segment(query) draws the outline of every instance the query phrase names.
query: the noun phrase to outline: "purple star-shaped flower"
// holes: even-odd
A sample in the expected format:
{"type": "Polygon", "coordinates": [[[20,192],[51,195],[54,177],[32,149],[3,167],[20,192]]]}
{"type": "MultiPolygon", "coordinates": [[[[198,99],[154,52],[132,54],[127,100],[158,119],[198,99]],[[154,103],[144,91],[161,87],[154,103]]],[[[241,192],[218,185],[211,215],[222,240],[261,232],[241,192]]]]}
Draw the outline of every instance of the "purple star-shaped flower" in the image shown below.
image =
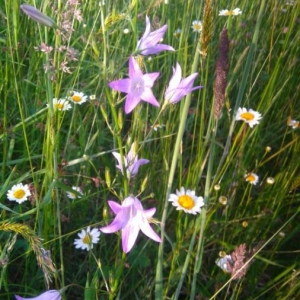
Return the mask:
{"type": "Polygon", "coordinates": [[[198,75],[198,73],[195,73],[191,75],[186,78],[182,78],[182,71],[180,66],[177,62],[175,70],[173,67],[173,75],[165,92],[165,100],[169,103],[175,103],[179,102],[182,98],[194,90],[202,88],[204,86],[200,86],[192,87],[195,79],[198,75]]]}
{"type": "MultiPolygon", "coordinates": [[[[146,159],[138,159],[138,156],[135,151],[135,144],[134,142],[131,146],[130,150],[127,155],[127,156],[124,157],[124,163],[128,179],[129,179],[137,174],[140,166],[149,163],[150,161],[146,159]]],[[[122,167],[122,163],[121,156],[120,154],[116,152],[112,152],[112,153],[117,160],[119,164],[115,166],[122,172],[123,176],[124,175],[124,171],[122,167]]]]}
{"type": "Polygon", "coordinates": [[[61,296],[59,292],[60,291],[54,290],[49,290],[36,297],[30,298],[24,298],[20,296],[16,295],[15,296],[16,300],[61,300],[61,296]]]}
{"type": "Polygon", "coordinates": [[[156,210],[155,208],[144,210],[141,203],[135,196],[130,196],[125,199],[121,205],[116,202],[112,201],[107,201],[110,207],[116,215],[116,216],[112,223],[105,227],[100,228],[101,231],[105,233],[113,233],[121,229],[122,235],[122,247],[124,252],[127,253],[131,250],[136,241],[138,234],[140,230],[148,237],[152,239],[157,242],[161,242],[161,239],[155,232],[151,227],[148,220],[153,216],[156,210]]]}
{"type": "Polygon", "coordinates": [[[109,83],[109,87],[115,90],[122,92],[127,93],[125,104],[125,113],[128,114],[138,105],[140,101],[144,101],[149,103],[155,106],[160,107],[158,102],[153,94],[151,89],[155,81],[160,73],[158,72],[143,74],[138,64],[132,56],[129,59],[129,78],[125,79],[116,80],[109,83]]]}
{"type": "Polygon", "coordinates": [[[150,21],[147,15],[146,18],[146,28],[144,33],[142,37],[138,42],[137,46],[137,50],[141,54],[146,56],[147,55],[156,54],[163,51],[174,51],[176,50],[172,47],[168,45],[164,44],[158,44],[158,43],[162,38],[164,35],[166,31],[168,26],[166,25],[150,33],[151,27],[150,21]]]}

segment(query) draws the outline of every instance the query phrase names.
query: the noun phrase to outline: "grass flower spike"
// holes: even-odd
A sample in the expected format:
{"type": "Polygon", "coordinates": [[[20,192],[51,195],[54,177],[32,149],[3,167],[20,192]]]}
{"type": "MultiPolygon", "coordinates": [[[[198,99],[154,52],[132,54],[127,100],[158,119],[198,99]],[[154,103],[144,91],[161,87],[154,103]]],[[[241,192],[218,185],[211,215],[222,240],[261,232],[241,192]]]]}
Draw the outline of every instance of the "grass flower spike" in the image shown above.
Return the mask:
{"type": "Polygon", "coordinates": [[[69,100],[76,104],[80,104],[80,105],[88,100],[88,96],[84,95],[84,93],[82,92],[73,91],[73,95],[69,97],[69,100]]]}
{"type": "Polygon", "coordinates": [[[219,16],[228,16],[232,15],[234,16],[242,14],[242,11],[238,8],[233,9],[235,10],[230,10],[224,9],[226,10],[222,10],[219,12],[219,16]]]}
{"type": "Polygon", "coordinates": [[[101,231],[105,233],[114,233],[121,229],[122,235],[122,247],[124,252],[127,253],[131,250],[136,241],[138,234],[140,230],[148,237],[152,239],[157,242],[161,242],[160,238],[151,227],[149,223],[149,219],[153,216],[156,210],[155,208],[144,210],[141,203],[139,199],[133,196],[130,196],[125,199],[121,205],[113,201],[107,201],[110,207],[116,215],[114,221],[109,225],[105,227],[100,228],[101,231]]]}
{"type": "Polygon", "coordinates": [[[251,109],[249,109],[249,111],[245,108],[238,108],[236,115],[235,120],[241,120],[249,124],[250,127],[252,128],[254,125],[259,124],[259,121],[262,117],[260,113],[251,109]]]}
{"type": "Polygon", "coordinates": [[[13,186],[12,187],[7,193],[7,196],[8,200],[17,202],[20,204],[26,201],[29,196],[31,196],[31,193],[28,185],[27,184],[23,185],[24,184],[20,183],[13,186]]]}
{"type": "Polygon", "coordinates": [[[81,238],[75,240],[74,245],[75,243],[75,248],[84,249],[82,250],[87,250],[87,251],[93,248],[93,244],[94,244],[98,243],[100,234],[101,234],[99,230],[97,228],[93,228],[91,231],[89,225],[85,231],[84,229],[77,235],[81,238]]]}
{"type": "Polygon", "coordinates": [[[253,185],[255,185],[259,182],[259,178],[257,174],[253,173],[246,173],[244,177],[246,181],[253,185]]]}
{"type": "Polygon", "coordinates": [[[176,63],[176,68],[174,69],[173,67],[173,75],[165,92],[165,101],[168,103],[175,103],[179,102],[182,98],[191,92],[198,89],[202,88],[202,86],[200,86],[192,87],[194,82],[199,73],[195,73],[183,79],[182,76],[182,70],[179,64],[180,63],[176,63]]]}
{"type": "MultiPolygon", "coordinates": [[[[69,103],[69,101],[65,99],[61,99],[53,98],[53,105],[54,109],[56,109],[60,111],[66,111],[72,108],[72,107],[69,103]]],[[[47,104],[47,108],[49,106],[48,102],[47,104]]]]}
{"type": "MultiPolygon", "coordinates": [[[[137,174],[140,166],[149,163],[150,161],[146,159],[138,159],[138,156],[135,150],[136,146],[136,143],[132,143],[130,150],[127,155],[127,156],[124,157],[124,164],[126,169],[126,173],[128,178],[129,179],[137,174]]],[[[117,160],[119,164],[115,166],[122,172],[123,176],[124,175],[124,171],[122,167],[122,163],[121,156],[120,154],[116,152],[112,152],[112,153],[117,160]]]]}
{"type": "MultiPolygon", "coordinates": [[[[69,192],[66,192],[68,198],[73,200],[77,198],[81,198],[81,196],[76,196],[78,195],[74,193],[67,191],[69,192]]],[[[78,193],[82,195],[83,195],[83,192],[81,188],[76,186],[72,186],[72,189],[78,193]]]]}
{"type": "Polygon", "coordinates": [[[41,24],[49,27],[53,27],[57,28],[57,26],[54,20],[44,14],[34,7],[26,4],[21,4],[20,7],[24,13],[28,16],[33,20],[41,24]]]}
{"type": "Polygon", "coordinates": [[[137,46],[137,50],[141,54],[145,56],[159,53],[163,51],[174,51],[176,50],[172,47],[168,45],[164,44],[158,44],[158,43],[162,38],[164,35],[166,31],[168,26],[166,25],[150,33],[151,27],[150,21],[147,15],[146,17],[146,28],[144,33],[142,37],[138,42],[137,46]]]}
{"type": "Polygon", "coordinates": [[[226,255],[216,260],[216,264],[226,273],[230,273],[231,274],[231,278],[236,280],[240,279],[246,275],[247,271],[249,268],[249,262],[246,266],[246,261],[253,255],[257,252],[257,248],[249,249],[249,251],[246,251],[246,244],[242,244],[235,248],[235,249],[230,255],[226,255]]]}
{"type": "Polygon", "coordinates": [[[131,112],[139,103],[139,102],[144,101],[158,107],[159,103],[153,94],[151,89],[155,81],[159,75],[159,72],[143,74],[138,64],[132,56],[129,59],[129,78],[125,79],[116,80],[109,83],[110,88],[122,92],[127,93],[125,104],[125,113],[127,114],[131,112]]]}
{"type": "Polygon", "coordinates": [[[24,298],[20,296],[16,295],[15,296],[16,300],[61,300],[61,296],[59,292],[60,291],[54,290],[49,290],[36,297],[30,298],[24,298]]]}
{"type": "Polygon", "coordinates": [[[203,27],[202,22],[198,20],[194,20],[192,23],[191,29],[192,27],[193,31],[193,32],[197,32],[199,33],[201,32],[203,27]]]}
{"type": "Polygon", "coordinates": [[[204,200],[202,197],[198,197],[195,195],[195,191],[187,190],[185,191],[184,187],[181,187],[180,191],[176,190],[176,194],[170,194],[170,198],[167,200],[171,202],[173,206],[177,207],[177,210],[182,210],[187,213],[192,214],[194,214],[201,213],[201,209],[204,205],[204,200]]]}

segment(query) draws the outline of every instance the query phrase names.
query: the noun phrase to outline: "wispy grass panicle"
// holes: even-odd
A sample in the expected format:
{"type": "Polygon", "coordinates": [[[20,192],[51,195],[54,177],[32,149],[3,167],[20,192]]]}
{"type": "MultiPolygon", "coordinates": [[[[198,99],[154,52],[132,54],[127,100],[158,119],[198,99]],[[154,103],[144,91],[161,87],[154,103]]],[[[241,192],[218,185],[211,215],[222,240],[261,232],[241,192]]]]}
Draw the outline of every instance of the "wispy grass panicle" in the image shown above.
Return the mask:
{"type": "Polygon", "coordinates": [[[49,289],[51,278],[53,274],[56,270],[50,256],[50,252],[45,250],[42,246],[41,240],[35,233],[31,228],[26,225],[18,223],[4,222],[0,224],[0,231],[6,231],[10,232],[11,231],[22,235],[24,239],[26,239],[33,251],[36,257],[39,267],[42,269],[47,289],[49,289]]]}
{"type": "Polygon", "coordinates": [[[201,48],[200,53],[203,57],[206,57],[208,53],[209,45],[212,35],[212,26],[213,22],[212,11],[212,5],[211,0],[206,0],[205,2],[203,15],[202,28],[202,32],[200,36],[200,44],[201,48]]]}
{"type": "Polygon", "coordinates": [[[220,39],[219,54],[216,67],[216,76],[214,86],[214,116],[217,121],[220,117],[222,108],[224,104],[225,94],[227,83],[227,78],[229,66],[229,60],[228,56],[229,52],[229,41],[226,28],[223,28],[220,39]]]}

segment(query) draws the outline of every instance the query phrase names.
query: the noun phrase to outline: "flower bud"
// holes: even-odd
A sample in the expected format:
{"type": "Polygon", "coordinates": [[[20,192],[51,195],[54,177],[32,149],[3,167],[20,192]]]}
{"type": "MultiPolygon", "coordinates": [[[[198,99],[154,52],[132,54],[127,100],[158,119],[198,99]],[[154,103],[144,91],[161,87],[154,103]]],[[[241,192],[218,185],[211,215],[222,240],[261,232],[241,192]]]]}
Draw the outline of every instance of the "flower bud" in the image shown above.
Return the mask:
{"type": "Polygon", "coordinates": [[[25,14],[35,21],[43,25],[51,27],[57,27],[57,26],[54,20],[44,14],[37,9],[32,6],[26,4],[22,4],[20,7],[25,14]]]}

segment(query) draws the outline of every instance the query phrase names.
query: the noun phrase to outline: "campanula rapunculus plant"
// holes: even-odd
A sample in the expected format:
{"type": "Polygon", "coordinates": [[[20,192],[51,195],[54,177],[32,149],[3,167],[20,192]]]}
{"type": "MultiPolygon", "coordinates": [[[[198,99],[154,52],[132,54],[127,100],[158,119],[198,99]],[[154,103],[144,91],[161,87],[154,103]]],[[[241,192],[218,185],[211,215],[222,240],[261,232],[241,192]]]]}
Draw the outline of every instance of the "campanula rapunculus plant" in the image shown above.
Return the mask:
{"type": "Polygon", "coordinates": [[[109,83],[109,87],[113,89],[127,94],[125,105],[125,113],[128,114],[138,105],[140,101],[144,101],[158,107],[159,103],[153,94],[151,89],[155,81],[160,73],[158,72],[143,74],[138,64],[132,56],[129,59],[129,78],[125,79],[116,80],[109,83]]]}
{"type": "Polygon", "coordinates": [[[164,44],[158,44],[158,43],[162,38],[164,35],[166,31],[168,26],[166,25],[165,25],[157,30],[151,32],[151,25],[148,16],[146,16],[146,28],[144,33],[140,40],[138,42],[136,52],[137,50],[140,54],[145,56],[159,53],[163,51],[174,51],[176,50],[172,47],[168,45],[164,44]]]}
{"type": "MultiPolygon", "coordinates": [[[[126,156],[124,158],[124,165],[128,179],[129,179],[137,174],[140,166],[149,163],[150,161],[146,159],[138,159],[138,156],[135,149],[137,143],[133,143],[131,146],[130,150],[126,156]]],[[[114,152],[112,152],[112,153],[116,159],[117,159],[118,163],[116,166],[122,173],[124,176],[124,171],[122,165],[122,161],[120,153],[114,152]]]]}
{"type": "Polygon", "coordinates": [[[20,5],[20,7],[25,14],[35,21],[43,25],[50,27],[54,27],[56,28],[57,26],[54,20],[49,17],[34,7],[26,4],[24,4],[20,5]]]}
{"type": "Polygon", "coordinates": [[[30,298],[24,298],[20,296],[16,295],[15,296],[16,300],[61,300],[61,296],[59,292],[60,291],[54,290],[49,290],[36,297],[30,298]]]}
{"type": "Polygon", "coordinates": [[[152,208],[147,210],[144,210],[141,203],[139,199],[133,196],[130,196],[125,199],[121,205],[116,202],[112,201],[108,201],[109,206],[116,215],[116,216],[112,223],[105,227],[100,228],[101,231],[105,233],[114,233],[121,229],[122,235],[122,247],[124,252],[127,253],[131,250],[136,241],[138,234],[140,230],[148,237],[152,239],[157,242],[161,242],[160,238],[151,227],[149,223],[149,219],[155,214],[156,208],[152,208]]]}
{"type": "Polygon", "coordinates": [[[173,104],[179,102],[182,98],[191,92],[198,89],[202,88],[202,86],[198,86],[194,87],[193,86],[194,81],[198,75],[198,73],[194,73],[186,78],[182,78],[182,71],[180,66],[179,63],[176,63],[176,68],[173,68],[173,75],[165,92],[165,102],[173,104]]]}

